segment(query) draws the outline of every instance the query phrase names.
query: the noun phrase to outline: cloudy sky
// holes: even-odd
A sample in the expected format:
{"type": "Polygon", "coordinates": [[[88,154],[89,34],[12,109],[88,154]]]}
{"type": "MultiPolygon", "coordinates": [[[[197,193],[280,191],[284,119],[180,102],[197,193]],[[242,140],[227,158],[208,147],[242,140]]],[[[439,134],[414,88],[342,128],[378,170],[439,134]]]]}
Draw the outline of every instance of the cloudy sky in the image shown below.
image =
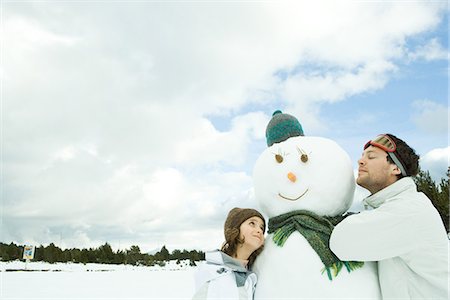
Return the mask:
{"type": "MultiPolygon", "coordinates": [[[[211,249],[221,246],[224,215],[234,206],[257,207],[253,196],[252,169],[257,157],[266,147],[264,133],[272,112],[279,109],[298,117],[307,135],[328,137],[336,141],[349,153],[355,168],[363,144],[378,133],[390,132],[406,140],[421,156],[421,166],[439,180],[449,164],[448,45],[448,1],[125,1],[1,1],[1,185],[1,241],[40,245],[53,242],[62,247],[93,247],[109,242],[115,249],[138,245],[145,252],[167,245],[169,249],[211,249]]],[[[356,202],[365,192],[357,190],[356,202]]]]}

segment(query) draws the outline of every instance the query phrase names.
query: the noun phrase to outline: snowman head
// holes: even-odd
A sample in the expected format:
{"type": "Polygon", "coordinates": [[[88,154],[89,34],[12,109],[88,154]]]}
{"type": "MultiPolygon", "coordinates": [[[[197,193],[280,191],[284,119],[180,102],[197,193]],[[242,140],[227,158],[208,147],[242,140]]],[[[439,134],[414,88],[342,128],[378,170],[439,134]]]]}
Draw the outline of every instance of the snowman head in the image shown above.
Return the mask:
{"type": "Polygon", "coordinates": [[[295,210],[307,210],[323,216],[334,216],[339,215],[346,211],[352,203],[355,186],[351,161],[346,152],[334,141],[320,137],[311,137],[298,135],[279,142],[275,142],[261,154],[256,163],[253,172],[255,196],[261,207],[268,217],[272,217],[295,210]]]}

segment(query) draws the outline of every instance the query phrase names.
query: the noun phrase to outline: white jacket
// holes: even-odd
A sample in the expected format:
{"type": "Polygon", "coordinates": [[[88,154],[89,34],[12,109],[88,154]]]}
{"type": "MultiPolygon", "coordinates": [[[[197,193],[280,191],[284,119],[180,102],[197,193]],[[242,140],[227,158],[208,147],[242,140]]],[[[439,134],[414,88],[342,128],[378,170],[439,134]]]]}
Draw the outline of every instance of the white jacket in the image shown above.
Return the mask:
{"type": "Polygon", "coordinates": [[[195,283],[196,291],[192,299],[221,299],[252,300],[254,293],[257,280],[256,274],[247,270],[240,262],[220,251],[216,250],[205,254],[206,263],[199,266],[195,276],[195,283]]]}
{"type": "Polygon", "coordinates": [[[341,260],[372,261],[378,261],[379,280],[384,299],[398,298],[407,299],[448,299],[449,270],[448,257],[449,241],[439,214],[430,201],[423,193],[419,193],[414,182],[409,176],[400,180],[365,199],[364,204],[375,209],[349,216],[336,226],[330,238],[330,248],[341,260]]]}

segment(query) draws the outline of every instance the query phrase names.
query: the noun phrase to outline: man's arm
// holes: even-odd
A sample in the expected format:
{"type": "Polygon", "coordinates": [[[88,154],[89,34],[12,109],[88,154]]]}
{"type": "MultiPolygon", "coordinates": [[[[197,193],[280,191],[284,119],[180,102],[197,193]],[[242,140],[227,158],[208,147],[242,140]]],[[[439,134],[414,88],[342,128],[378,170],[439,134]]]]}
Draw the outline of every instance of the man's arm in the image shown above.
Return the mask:
{"type": "Polygon", "coordinates": [[[393,213],[399,210],[395,210],[386,209],[388,205],[375,210],[362,212],[358,214],[350,216],[345,219],[334,228],[330,240],[330,248],[341,260],[348,261],[376,261],[398,256],[411,250],[414,246],[414,234],[416,230],[418,220],[406,211],[399,215],[393,213]]]}

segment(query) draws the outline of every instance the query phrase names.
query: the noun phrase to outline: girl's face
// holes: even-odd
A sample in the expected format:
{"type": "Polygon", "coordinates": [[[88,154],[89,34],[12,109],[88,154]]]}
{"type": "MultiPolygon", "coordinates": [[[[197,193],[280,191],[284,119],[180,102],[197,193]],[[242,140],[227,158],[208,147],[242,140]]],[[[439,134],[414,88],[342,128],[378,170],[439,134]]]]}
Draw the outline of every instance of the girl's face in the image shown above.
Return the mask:
{"type": "Polygon", "coordinates": [[[241,224],[240,229],[240,239],[244,241],[243,247],[246,247],[253,252],[261,247],[264,243],[265,238],[264,237],[264,223],[262,219],[256,216],[255,216],[248,219],[241,224]]]}

